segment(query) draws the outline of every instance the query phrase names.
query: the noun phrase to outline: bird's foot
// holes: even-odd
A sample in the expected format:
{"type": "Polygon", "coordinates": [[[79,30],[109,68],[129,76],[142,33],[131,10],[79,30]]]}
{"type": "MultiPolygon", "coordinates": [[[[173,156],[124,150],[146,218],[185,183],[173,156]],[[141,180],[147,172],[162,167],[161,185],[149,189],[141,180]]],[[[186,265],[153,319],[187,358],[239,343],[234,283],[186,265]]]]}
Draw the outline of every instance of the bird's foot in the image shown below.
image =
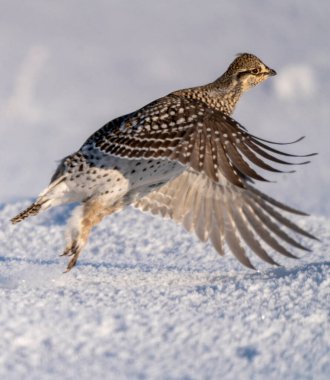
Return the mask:
{"type": "Polygon", "coordinates": [[[81,250],[77,241],[73,241],[70,245],[66,247],[64,251],[60,256],[68,256],[72,258],[70,259],[66,269],[64,272],[65,273],[69,272],[76,264],[81,250]]]}

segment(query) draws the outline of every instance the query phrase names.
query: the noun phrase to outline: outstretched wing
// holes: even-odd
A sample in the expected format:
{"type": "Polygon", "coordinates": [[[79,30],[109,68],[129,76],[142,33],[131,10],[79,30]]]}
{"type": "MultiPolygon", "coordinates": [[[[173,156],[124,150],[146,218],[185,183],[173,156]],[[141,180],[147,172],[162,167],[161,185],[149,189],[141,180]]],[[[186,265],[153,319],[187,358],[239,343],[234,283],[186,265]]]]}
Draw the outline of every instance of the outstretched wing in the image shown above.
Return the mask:
{"type": "Polygon", "coordinates": [[[316,238],[282,215],[282,211],[302,215],[306,215],[271,198],[248,185],[245,189],[227,183],[226,185],[218,184],[209,179],[207,175],[190,170],[183,173],[159,189],[149,194],[133,204],[133,206],[143,211],[168,217],[181,224],[189,231],[195,233],[201,241],[210,240],[215,249],[223,256],[225,243],[238,260],[247,267],[255,269],[245,252],[244,245],[249,247],[260,258],[270,264],[278,265],[260,243],[260,239],[277,252],[287,257],[296,258],[283,244],[284,241],[293,247],[308,251],[305,247],[292,237],[286,230],[290,230],[298,234],[314,239],[316,238]]]}
{"type": "Polygon", "coordinates": [[[269,165],[265,159],[281,164],[293,165],[277,157],[279,155],[298,157],[276,150],[265,143],[270,142],[256,137],[248,133],[244,127],[222,112],[208,108],[202,102],[181,97],[172,94],[153,102],[137,111],[111,121],[89,138],[81,149],[82,153],[92,150],[97,155],[98,151],[106,154],[133,159],[150,158],[160,159],[165,158],[177,161],[198,172],[203,173],[213,181],[219,183],[224,176],[228,181],[237,186],[244,187],[247,179],[253,179],[265,181],[265,179],[252,168],[251,163],[256,166],[268,171],[277,172],[281,171],[269,165]]]}

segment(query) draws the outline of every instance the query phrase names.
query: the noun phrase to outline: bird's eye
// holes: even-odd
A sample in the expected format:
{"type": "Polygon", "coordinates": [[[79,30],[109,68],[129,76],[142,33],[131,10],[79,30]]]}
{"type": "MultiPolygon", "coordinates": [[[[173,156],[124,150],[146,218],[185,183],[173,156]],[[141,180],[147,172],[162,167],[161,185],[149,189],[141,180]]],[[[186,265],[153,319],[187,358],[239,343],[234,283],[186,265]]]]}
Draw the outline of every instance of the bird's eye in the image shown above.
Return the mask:
{"type": "Polygon", "coordinates": [[[256,68],[250,71],[252,72],[250,73],[254,74],[258,74],[259,73],[259,69],[256,68]]]}

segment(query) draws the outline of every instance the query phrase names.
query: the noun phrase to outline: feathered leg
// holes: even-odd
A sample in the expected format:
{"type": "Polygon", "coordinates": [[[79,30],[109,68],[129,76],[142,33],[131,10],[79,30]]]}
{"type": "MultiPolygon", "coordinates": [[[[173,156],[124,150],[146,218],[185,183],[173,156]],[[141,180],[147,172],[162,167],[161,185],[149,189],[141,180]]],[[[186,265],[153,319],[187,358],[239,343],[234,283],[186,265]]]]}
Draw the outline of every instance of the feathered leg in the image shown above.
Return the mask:
{"type": "Polygon", "coordinates": [[[81,252],[87,243],[89,235],[93,227],[99,223],[104,217],[113,213],[122,208],[121,203],[116,203],[111,206],[105,206],[102,201],[95,199],[91,199],[80,205],[75,208],[68,224],[68,228],[66,234],[67,244],[62,256],[72,256],[65,272],[70,271],[76,264],[81,252]]]}

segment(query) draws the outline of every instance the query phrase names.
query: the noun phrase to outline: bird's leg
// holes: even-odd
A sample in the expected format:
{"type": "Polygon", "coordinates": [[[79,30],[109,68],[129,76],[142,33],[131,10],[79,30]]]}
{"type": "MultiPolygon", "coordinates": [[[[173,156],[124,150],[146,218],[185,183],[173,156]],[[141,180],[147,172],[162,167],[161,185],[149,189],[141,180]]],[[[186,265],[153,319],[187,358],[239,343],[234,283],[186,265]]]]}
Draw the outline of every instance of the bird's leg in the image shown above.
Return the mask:
{"type": "Polygon", "coordinates": [[[76,207],[73,211],[68,223],[67,231],[66,231],[65,235],[67,243],[63,253],[62,252],[61,256],[72,256],[77,250],[77,241],[78,243],[81,227],[81,222],[83,217],[84,209],[84,204],[76,207]]]}
{"type": "Polygon", "coordinates": [[[103,201],[90,199],[83,204],[75,209],[69,221],[67,237],[68,243],[62,255],[60,256],[72,256],[65,272],[69,271],[76,265],[79,255],[87,243],[91,229],[96,225],[106,216],[116,211],[120,208],[118,204],[115,204],[111,206],[105,206],[103,201]]]}

